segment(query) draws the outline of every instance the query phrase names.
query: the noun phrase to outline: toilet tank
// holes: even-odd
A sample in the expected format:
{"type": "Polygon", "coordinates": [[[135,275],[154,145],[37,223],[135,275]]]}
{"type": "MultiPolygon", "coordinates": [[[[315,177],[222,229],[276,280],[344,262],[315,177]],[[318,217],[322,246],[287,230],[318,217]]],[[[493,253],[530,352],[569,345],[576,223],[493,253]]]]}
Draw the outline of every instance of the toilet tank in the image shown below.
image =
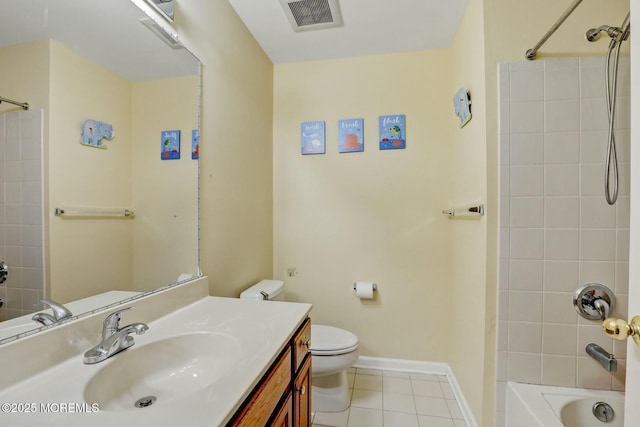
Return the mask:
{"type": "Polygon", "coordinates": [[[240,293],[240,299],[261,300],[280,301],[284,301],[284,283],[280,280],[263,280],[240,293]]]}

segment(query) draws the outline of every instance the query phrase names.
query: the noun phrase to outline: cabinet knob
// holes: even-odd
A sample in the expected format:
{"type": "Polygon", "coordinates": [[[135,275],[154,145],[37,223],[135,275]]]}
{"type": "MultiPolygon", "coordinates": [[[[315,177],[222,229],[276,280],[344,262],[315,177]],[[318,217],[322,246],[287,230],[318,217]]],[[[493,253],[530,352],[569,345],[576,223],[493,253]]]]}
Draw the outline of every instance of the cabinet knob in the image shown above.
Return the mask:
{"type": "Polygon", "coordinates": [[[302,338],[299,342],[299,346],[301,347],[305,347],[310,348],[311,343],[310,339],[302,340],[302,338]]]}
{"type": "Polygon", "coordinates": [[[304,395],[306,393],[306,389],[305,386],[301,386],[296,389],[301,395],[304,395]]]}
{"type": "Polygon", "coordinates": [[[605,319],[602,325],[603,331],[610,337],[619,340],[624,340],[629,337],[632,337],[637,345],[640,345],[640,316],[634,316],[629,324],[624,319],[610,318],[605,319]]]}

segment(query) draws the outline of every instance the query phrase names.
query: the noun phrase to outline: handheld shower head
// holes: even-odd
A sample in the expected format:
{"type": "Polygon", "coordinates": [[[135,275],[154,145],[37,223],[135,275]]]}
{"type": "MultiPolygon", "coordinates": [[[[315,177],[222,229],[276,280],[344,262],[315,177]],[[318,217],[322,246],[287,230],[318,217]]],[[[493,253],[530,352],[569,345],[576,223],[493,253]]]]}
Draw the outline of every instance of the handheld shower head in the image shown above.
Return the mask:
{"type": "Polygon", "coordinates": [[[630,34],[630,11],[626,16],[620,29],[621,33],[622,33],[621,38],[622,41],[627,40],[630,34]]]}

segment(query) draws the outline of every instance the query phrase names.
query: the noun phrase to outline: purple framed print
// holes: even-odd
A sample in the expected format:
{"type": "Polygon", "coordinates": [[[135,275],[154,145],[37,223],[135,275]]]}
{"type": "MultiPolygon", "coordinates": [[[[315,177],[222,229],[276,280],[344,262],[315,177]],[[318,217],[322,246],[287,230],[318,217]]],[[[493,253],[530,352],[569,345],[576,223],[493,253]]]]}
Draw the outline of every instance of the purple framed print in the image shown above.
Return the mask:
{"type": "Polygon", "coordinates": [[[387,116],[379,116],[379,146],[380,150],[397,149],[406,149],[406,136],[405,115],[391,115],[387,116]]]}
{"type": "Polygon", "coordinates": [[[317,121],[315,122],[303,122],[301,125],[301,152],[303,155],[310,154],[325,154],[325,121],[317,121]]]}
{"type": "Polygon", "coordinates": [[[353,119],[339,120],[338,129],[338,147],[340,153],[353,152],[364,152],[363,121],[362,117],[357,119],[353,119]]]}

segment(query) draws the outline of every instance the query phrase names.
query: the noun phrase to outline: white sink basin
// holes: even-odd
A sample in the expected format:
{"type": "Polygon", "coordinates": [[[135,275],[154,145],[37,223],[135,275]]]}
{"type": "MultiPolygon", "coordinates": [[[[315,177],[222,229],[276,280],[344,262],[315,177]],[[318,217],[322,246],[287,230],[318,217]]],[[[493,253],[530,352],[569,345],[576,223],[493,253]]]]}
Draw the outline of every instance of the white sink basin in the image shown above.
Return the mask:
{"type": "Polygon", "coordinates": [[[186,398],[206,388],[228,372],[241,353],[241,346],[237,339],[231,336],[218,333],[190,333],[167,338],[144,345],[132,347],[115,356],[89,380],[84,391],[84,399],[89,404],[97,403],[102,411],[141,411],[148,406],[162,405],[178,399],[186,398]]]}

